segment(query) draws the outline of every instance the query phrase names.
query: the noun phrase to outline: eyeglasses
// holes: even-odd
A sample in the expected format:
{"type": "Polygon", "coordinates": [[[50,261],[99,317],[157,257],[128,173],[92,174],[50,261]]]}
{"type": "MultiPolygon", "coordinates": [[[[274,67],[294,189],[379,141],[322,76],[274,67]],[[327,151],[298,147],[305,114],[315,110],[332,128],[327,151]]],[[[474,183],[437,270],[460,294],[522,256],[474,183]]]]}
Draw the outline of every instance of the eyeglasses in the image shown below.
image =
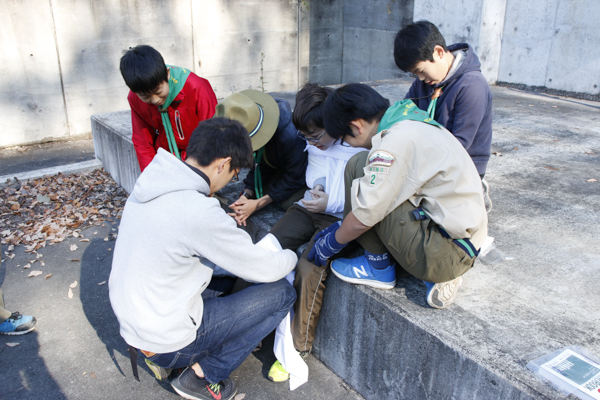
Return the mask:
{"type": "Polygon", "coordinates": [[[239,179],[238,175],[239,171],[235,169],[234,170],[234,178],[233,176],[230,182],[235,182],[239,181],[239,179]]]}
{"type": "Polygon", "coordinates": [[[309,142],[315,143],[319,142],[326,132],[324,129],[319,136],[318,134],[318,137],[307,136],[301,132],[299,131],[297,135],[301,138],[309,142]]]}
{"type": "Polygon", "coordinates": [[[344,141],[344,139],[346,135],[343,135],[343,136],[339,138],[340,142],[340,145],[344,147],[352,147],[351,145],[344,141]]]}

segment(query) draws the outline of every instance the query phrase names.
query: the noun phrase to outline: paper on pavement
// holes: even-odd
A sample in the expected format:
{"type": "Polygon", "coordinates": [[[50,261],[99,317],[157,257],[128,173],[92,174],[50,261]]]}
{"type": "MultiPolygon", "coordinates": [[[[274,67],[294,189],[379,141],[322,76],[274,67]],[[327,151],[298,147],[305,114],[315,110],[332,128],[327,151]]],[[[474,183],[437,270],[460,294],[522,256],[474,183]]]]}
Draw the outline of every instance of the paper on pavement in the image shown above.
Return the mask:
{"type": "MultiPolygon", "coordinates": [[[[274,345],[274,352],[276,357],[280,362],[286,371],[290,373],[290,391],[294,390],[308,381],[308,366],[296,350],[293,344],[293,340],[291,332],[291,322],[293,315],[293,308],[282,321],[276,329],[274,345]]],[[[272,234],[268,234],[260,241],[256,244],[266,249],[275,252],[283,249],[277,240],[272,234]]],[[[285,278],[293,285],[295,275],[295,271],[291,271],[285,278]]]]}

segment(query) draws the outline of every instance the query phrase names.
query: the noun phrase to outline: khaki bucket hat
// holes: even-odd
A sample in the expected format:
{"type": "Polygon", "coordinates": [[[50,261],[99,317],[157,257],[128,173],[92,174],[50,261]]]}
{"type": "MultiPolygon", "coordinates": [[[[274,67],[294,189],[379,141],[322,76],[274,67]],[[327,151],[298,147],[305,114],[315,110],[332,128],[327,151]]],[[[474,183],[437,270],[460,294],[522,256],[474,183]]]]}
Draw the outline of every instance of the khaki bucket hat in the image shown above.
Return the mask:
{"type": "Polygon", "coordinates": [[[249,89],[230,95],[219,103],[216,107],[215,117],[225,117],[236,120],[246,128],[249,133],[252,145],[253,151],[256,151],[264,146],[273,136],[278,126],[280,117],[279,108],[275,100],[269,95],[260,91],[249,89]]]}

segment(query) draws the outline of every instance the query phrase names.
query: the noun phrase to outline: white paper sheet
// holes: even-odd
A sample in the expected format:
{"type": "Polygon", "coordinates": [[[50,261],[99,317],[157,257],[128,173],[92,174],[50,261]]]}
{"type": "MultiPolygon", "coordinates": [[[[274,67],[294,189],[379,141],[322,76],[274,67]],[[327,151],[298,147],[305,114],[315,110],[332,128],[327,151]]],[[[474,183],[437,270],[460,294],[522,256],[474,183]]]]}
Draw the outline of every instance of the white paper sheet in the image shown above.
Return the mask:
{"type": "MultiPolygon", "coordinates": [[[[274,354],[288,373],[290,373],[290,391],[292,391],[308,381],[308,366],[296,350],[293,344],[293,340],[291,332],[291,323],[293,316],[293,308],[279,325],[276,330],[274,345],[274,354]]],[[[264,248],[273,251],[278,251],[283,250],[277,240],[272,234],[268,234],[257,244],[264,248]]],[[[295,271],[291,271],[285,278],[293,285],[295,275],[295,271]]]]}

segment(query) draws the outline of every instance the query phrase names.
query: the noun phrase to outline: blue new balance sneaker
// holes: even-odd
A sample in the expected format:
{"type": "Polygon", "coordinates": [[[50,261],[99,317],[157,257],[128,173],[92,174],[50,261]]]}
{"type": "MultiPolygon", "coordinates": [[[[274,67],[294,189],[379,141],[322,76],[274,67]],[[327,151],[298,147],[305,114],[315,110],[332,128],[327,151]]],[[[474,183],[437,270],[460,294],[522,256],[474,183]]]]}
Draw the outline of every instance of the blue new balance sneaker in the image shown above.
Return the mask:
{"type": "Polygon", "coordinates": [[[434,283],[423,281],[427,288],[427,302],[431,307],[441,309],[449,307],[454,302],[459,289],[462,283],[462,276],[453,280],[441,283],[434,283]]]}
{"type": "Polygon", "coordinates": [[[361,256],[353,259],[345,259],[343,258],[334,260],[331,264],[331,268],[334,274],[340,279],[346,282],[365,285],[380,289],[394,289],[396,281],[395,263],[384,269],[376,269],[371,266],[365,256],[361,256]]]}
{"type": "Polygon", "coordinates": [[[33,316],[23,315],[17,312],[13,312],[7,320],[0,324],[0,334],[9,335],[22,335],[30,332],[35,329],[36,324],[36,320],[33,316]]]}

